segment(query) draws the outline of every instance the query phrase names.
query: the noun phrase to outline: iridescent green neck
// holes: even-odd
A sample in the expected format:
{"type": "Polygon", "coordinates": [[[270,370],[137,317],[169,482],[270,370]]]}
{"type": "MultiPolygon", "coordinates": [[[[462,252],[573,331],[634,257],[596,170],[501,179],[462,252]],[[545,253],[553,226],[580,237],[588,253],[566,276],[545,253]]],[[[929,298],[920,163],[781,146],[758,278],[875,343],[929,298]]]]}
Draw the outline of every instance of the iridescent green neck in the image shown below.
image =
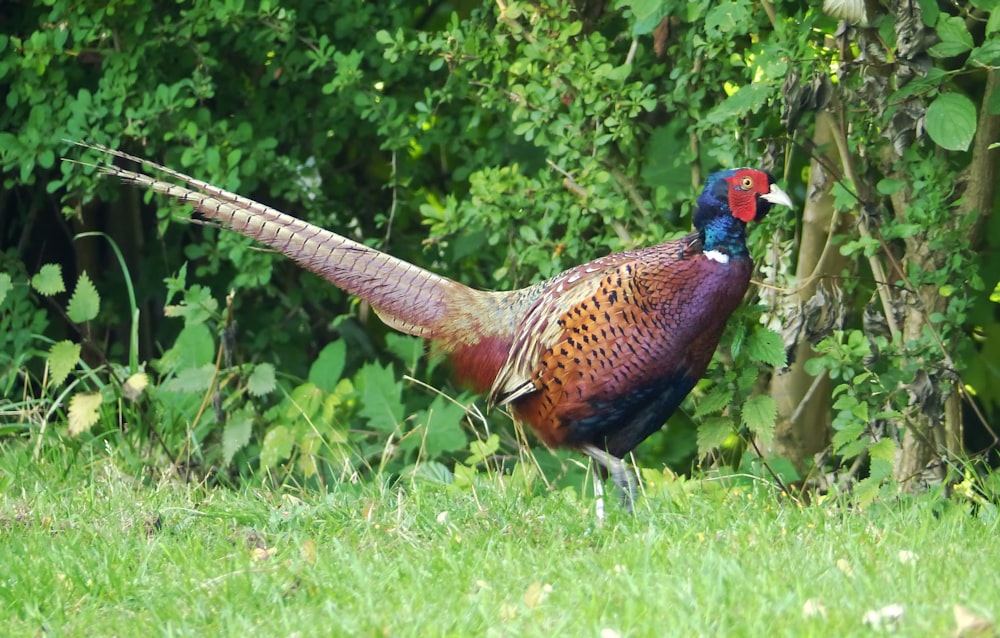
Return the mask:
{"type": "Polygon", "coordinates": [[[750,256],[746,245],[746,223],[728,214],[723,214],[709,220],[699,230],[704,252],[714,251],[734,257],[750,256]]]}

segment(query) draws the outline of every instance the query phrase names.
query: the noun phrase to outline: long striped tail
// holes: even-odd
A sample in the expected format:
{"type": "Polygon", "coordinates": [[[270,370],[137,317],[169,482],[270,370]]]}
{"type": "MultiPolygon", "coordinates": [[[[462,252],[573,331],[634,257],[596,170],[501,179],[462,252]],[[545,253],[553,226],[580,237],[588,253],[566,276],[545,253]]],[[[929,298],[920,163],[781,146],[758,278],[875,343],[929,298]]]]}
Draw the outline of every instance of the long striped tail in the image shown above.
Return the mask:
{"type": "Polygon", "coordinates": [[[132,161],[182,182],[178,185],[109,164],[97,166],[101,172],[190,204],[202,216],[280,251],[305,268],[325,278],[338,287],[367,301],[388,325],[402,332],[422,337],[442,340],[448,349],[462,341],[475,341],[479,335],[456,335],[457,325],[465,323],[465,331],[476,327],[460,320],[464,316],[472,318],[488,309],[495,311],[498,303],[492,297],[503,294],[478,291],[357,242],[285,214],[275,209],[145,159],[99,145],[80,144],[117,157],[132,161]]]}

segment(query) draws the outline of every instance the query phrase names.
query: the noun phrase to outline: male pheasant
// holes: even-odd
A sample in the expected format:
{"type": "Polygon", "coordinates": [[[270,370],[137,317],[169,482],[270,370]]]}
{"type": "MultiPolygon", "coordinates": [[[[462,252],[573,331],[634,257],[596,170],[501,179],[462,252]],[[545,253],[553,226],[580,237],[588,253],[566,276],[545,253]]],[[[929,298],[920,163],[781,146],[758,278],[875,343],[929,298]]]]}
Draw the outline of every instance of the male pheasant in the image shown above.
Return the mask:
{"type": "Polygon", "coordinates": [[[767,172],[744,167],[711,174],[693,213],[694,233],[656,246],[609,255],[569,270],[546,281],[516,291],[488,292],[474,289],[202,181],[120,151],[94,146],[97,150],[135,162],[182,182],[183,187],[112,165],[101,166],[103,172],[191,204],[203,216],[276,249],[342,289],[369,302],[383,320],[396,330],[428,339],[450,357],[457,379],[488,396],[490,405],[507,405],[515,418],[527,424],[546,445],[577,448],[607,470],[621,490],[625,507],[631,511],[636,485],[621,459],[665,423],[706,369],[729,317],[745,297],[753,267],[745,242],[747,222],[761,220],[775,204],[791,207],[791,201],[767,172]]]}

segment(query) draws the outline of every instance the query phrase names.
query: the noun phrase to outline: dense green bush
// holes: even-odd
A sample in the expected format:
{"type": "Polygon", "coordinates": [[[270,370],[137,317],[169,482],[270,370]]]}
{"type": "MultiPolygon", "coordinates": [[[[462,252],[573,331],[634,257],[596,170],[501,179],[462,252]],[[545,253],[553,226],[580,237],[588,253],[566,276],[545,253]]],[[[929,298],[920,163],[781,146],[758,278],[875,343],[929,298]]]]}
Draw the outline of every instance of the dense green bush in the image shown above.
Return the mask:
{"type": "Polygon", "coordinates": [[[963,395],[968,433],[988,432],[997,383],[996,263],[987,223],[995,203],[996,156],[1000,11],[984,0],[946,13],[929,3],[900,3],[850,24],[798,3],[708,2],[518,3],[303,2],[290,9],[273,3],[119,1],[98,6],[58,1],[1,10],[0,75],[7,107],[0,115],[2,274],[0,278],[0,383],[8,402],[5,433],[33,438],[74,433],[74,445],[109,439],[144,461],[239,475],[263,469],[331,479],[372,467],[401,472],[421,455],[456,467],[502,457],[511,449],[507,418],[480,419],[419,341],[389,334],[368,311],[318,279],[233,233],[170,221],[185,209],[94,176],[96,155],[71,144],[79,140],[115,147],[158,161],[481,288],[522,286],[607,252],[661,241],[687,232],[693,194],[707,172],[725,166],[757,164],[773,171],[806,208],[804,219],[777,215],[752,232],[752,252],[759,257],[762,294],[737,315],[710,373],[666,430],[641,449],[642,461],[685,469],[701,458],[757,472],[756,451],[792,460],[775,468],[816,479],[844,465],[846,484],[864,472],[876,487],[962,455],[963,395]],[[447,395],[402,380],[404,373],[444,389],[447,395]],[[754,455],[733,435],[748,427],[754,455]],[[815,468],[812,453],[827,451],[815,468]]]}

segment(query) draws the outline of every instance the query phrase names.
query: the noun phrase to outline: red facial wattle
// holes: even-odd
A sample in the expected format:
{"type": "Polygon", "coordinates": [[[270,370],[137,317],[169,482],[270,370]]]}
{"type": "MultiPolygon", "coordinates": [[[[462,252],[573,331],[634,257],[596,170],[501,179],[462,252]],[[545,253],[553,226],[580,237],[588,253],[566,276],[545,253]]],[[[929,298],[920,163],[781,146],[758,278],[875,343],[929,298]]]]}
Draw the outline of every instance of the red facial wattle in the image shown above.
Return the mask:
{"type": "Polygon", "coordinates": [[[757,212],[757,196],[768,192],[769,184],[767,177],[758,171],[748,170],[742,170],[727,178],[730,187],[729,192],[729,207],[734,217],[745,222],[750,222],[755,219],[757,212]]]}

